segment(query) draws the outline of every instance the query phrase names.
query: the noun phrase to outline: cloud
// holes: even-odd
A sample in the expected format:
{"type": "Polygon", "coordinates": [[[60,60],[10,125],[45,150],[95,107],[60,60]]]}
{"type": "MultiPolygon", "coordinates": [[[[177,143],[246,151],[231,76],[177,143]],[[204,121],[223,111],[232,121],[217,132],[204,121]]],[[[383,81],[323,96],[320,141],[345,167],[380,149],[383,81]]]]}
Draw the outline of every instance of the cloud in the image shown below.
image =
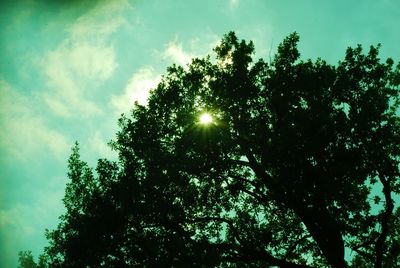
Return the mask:
{"type": "Polygon", "coordinates": [[[47,243],[44,234],[45,227],[51,229],[55,227],[58,221],[54,215],[60,215],[64,210],[62,200],[64,190],[64,186],[60,187],[60,181],[65,181],[65,178],[56,177],[52,177],[47,179],[45,184],[41,184],[40,187],[36,187],[27,193],[20,197],[18,202],[9,207],[5,206],[0,207],[0,257],[5,267],[13,267],[5,264],[11,264],[16,265],[17,254],[19,250],[32,250],[35,255],[41,253],[43,248],[47,243]],[[27,201],[27,195],[33,195],[33,198],[27,201]]]}
{"type": "Polygon", "coordinates": [[[143,105],[147,103],[147,99],[149,95],[151,89],[155,88],[161,79],[161,75],[157,74],[152,67],[143,67],[133,74],[129,80],[124,90],[124,92],[120,95],[113,95],[111,99],[110,104],[118,115],[127,112],[132,108],[135,101],[143,105]]]}
{"type": "Polygon", "coordinates": [[[116,152],[111,150],[110,145],[109,147],[105,141],[105,139],[101,133],[102,132],[96,131],[89,139],[88,143],[91,150],[93,152],[100,158],[106,158],[111,160],[117,158],[117,154],[116,152]]]}
{"type": "Polygon", "coordinates": [[[99,42],[106,40],[109,35],[113,33],[121,26],[127,23],[127,22],[122,15],[123,11],[132,10],[132,7],[127,0],[115,0],[113,1],[100,1],[94,8],[87,12],[76,20],[67,31],[70,33],[70,38],[74,40],[91,39],[94,41],[99,42]]]}
{"type": "Polygon", "coordinates": [[[229,0],[229,7],[232,9],[238,8],[237,7],[239,4],[239,0],[229,0]]]}
{"type": "Polygon", "coordinates": [[[33,154],[44,153],[48,153],[60,160],[65,159],[65,153],[68,149],[70,143],[67,138],[60,133],[48,127],[45,123],[42,117],[35,114],[34,106],[35,106],[35,99],[23,96],[13,89],[4,80],[0,80],[0,94],[1,98],[0,103],[0,125],[2,130],[0,133],[0,149],[8,152],[11,156],[21,160],[30,160],[33,154]]]}
{"type": "Polygon", "coordinates": [[[19,118],[10,118],[5,125],[6,131],[2,132],[1,139],[3,140],[2,145],[7,148],[10,153],[20,159],[24,159],[32,157],[31,152],[35,152],[48,151],[62,162],[65,158],[65,152],[67,152],[70,144],[67,140],[67,138],[60,133],[46,127],[40,118],[36,118],[29,116],[24,116],[19,118]]]}
{"type": "Polygon", "coordinates": [[[16,265],[15,259],[16,259],[18,251],[14,250],[17,248],[20,250],[26,249],[21,247],[21,241],[22,237],[27,237],[31,236],[34,231],[33,227],[28,224],[33,220],[22,216],[26,213],[23,212],[32,211],[30,207],[29,210],[22,211],[21,207],[14,206],[9,209],[0,209],[0,256],[4,265],[5,263],[16,265]],[[14,234],[18,234],[17,236],[14,234]]]}
{"type": "Polygon", "coordinates": [[[109,40],[111,35],[120,27],[126,23],[126,21],[123,16],[123,12],[130,7],[127,1],[102,1],[91,10],[78,18],[67,29],[68,36],[64,39],[56,49],[47,53],[44,57],[40,64],[45,78],[48,90],[42,93],[42,97],[47,106],[55,115],[66,118],[73,116],[88,117],[101,113],[101,109],[95,103],[94,98],[97,89],[106,81],[111,77],[118,65],[116,58],[116,53],[112,43],[109,40]]]}
{"type": "Polygon", "coordinates": [[[66,67],[70,67],[70,71],[74,72],[75,74],[87,79],[98,79],[101,81],[105,80],[110,77],[117,65],[115,59],[115,53],[113,47],[107,47],[103,45],[99,44],[92,44],[84,42],[78,42],[73,44],[69,48],[68,46],[61,48],[58,54],[54,60],[56,61],[58,60],[57,56],[64,56],[64,60],[66,60],[66,67]]]}
{"type": "Polygon", "coordinates": [[[88,116],[100,113],[100,110],[93,101],[86,98],[90,91],[110,77],[117,65],[114,50],[109,47],[88,45],[87,43],[75,44],[71,44],[67,43],[62,45],[55,51],[49,53],[42,64],[46,80],[47,85],[50,90],[43,93],[43,99],[50,109],[57,115],[63,117],[70,117],[71,115],[88,116]]]}
{"type": "Polygon", "coordinates": [[[219,44],[221,37],[211,32],[203,34],[200,39],[200,37],[196,37],[186,41],[185,45],[189,49],[184,49],[183,43],[178,41],[178,37],[166,44],[164,51],[155,51],[155,56],[160,57],[164,60],[168,60],[175,64],[182,65],[185,69],[189,63],[190,64],[193,58],[200,57],[207,55],[219,44]]]}
{"type": "Polygon", "coordinates": [[[173,62],[183,66],[185,66],[192,61],[190,60],[195,57],[195,55],[191,53],[183,51],[182,43],[178,43],[178,42],[179,41],[175,40],[167,44],[165,51],[163,53],[163,58],[172,60],[173,62]]]}

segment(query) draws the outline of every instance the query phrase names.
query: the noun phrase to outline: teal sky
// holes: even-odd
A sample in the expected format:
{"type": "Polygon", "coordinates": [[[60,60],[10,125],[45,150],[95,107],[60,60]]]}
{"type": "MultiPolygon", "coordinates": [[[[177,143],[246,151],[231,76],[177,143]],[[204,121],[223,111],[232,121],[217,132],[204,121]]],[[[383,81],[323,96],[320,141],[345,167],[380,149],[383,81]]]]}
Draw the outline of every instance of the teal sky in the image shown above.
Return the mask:
{"type": "Polygon", "coordinates": [[[191,57],[208,54],[225,33],[233,29],[240,38],[254,41],[258,57],[268,58],[285,36],[296,30],[301,35],[300,48],[303,58],[322,58],[333,64],[343,58],[346,47],[360,43],[366,47],[372,44],[382,43],[381,56],[385,58],[391,56],[398,62],[400,58],[400,3],[396,0],[325,1],[315,0],[294,1],[284,0],[210,0],[206,1],[172,0],[117,0],[113,1],[21,0],[0,4],[0,226],[0,267],[17,267],[17,254],[19,250],[31,249],[36,257],[47,243],[44,237],[44,228],[54,228],[58,221],[57,217],[63,212],[62,199],[66,182],[66,167],[67,159],[74,141],[80,141],[82,157],[93,166],[99,157],[116,157],[106,145],[117,130],[117,120],[120,114],[128,111],[135,99],[144,104],[149,89],[155,86],[168,65],[173,63],[187,64],[191,57]]]}

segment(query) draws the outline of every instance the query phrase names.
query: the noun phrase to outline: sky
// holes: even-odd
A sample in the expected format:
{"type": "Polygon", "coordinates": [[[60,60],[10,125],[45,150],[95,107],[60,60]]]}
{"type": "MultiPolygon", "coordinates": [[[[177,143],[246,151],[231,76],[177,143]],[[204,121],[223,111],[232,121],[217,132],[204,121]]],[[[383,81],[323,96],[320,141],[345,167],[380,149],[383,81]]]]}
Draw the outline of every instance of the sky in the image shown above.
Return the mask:
{"type": "Polygon", "coordinates": [[[398,30],[400,23],[400,3],[396,0],[325,1],[315,0],[294,1],[284,0],[113,0],[86,1],[72,0],[22,0],[17,1],[1,1],[0,6],[0,268],[16,267],[18,250],[31,250],[36,257],[47,243],[44,234],[45,228],[54,229],[63,210],[62,200],[67,179],[67,160],[75,140],[80,143],[82,159],[94,167],[97,158],[115,158],[115,153],[108,148],[107,142],[113,139],[117,129],[117,120],[122,113],[128,113],[135,101],[145,104],[150,89],[155,87],[168,66],[174,63],[185,65],[194,57],[200,57],[210,53],[223,35],[234,30],[240,39],[253,40],[256,50],[256,57],[270,58],[284,37],[295,31],[300,35],[300,50],[303,59],[320,57],[333,65],[344,57],[346,47],[361,44],[365,47],[382,43],[381,58],[392,57],[397,63],[400,58],[400,36],[398,30]]]}

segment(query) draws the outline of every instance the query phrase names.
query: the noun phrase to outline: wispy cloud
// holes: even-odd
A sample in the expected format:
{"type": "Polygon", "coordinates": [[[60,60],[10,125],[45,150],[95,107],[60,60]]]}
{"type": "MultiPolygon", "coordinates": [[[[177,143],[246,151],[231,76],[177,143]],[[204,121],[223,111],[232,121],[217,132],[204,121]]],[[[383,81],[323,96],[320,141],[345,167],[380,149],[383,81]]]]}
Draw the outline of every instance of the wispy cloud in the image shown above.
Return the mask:
{"type": "Polygon", "coordinates": [[[120,27],[126,23],[122,13],[130,7],[127,1],[122,0],[120,1],[102,1],[94,8],[80,17],[67,29],[68,35],[60,44],[56,49],[47,53],[41,62],[41,66],[48,86],[48,90],[44,92],[42,97],[50,110],[56,115],[67,118],[72,116],[87,117],[100,113],[100,109],[96,104],[94,97],[96,89],[100,87],[105,81],[111,77],[118,65],[116,58],[116,53],[112,43],[109,40],[111,35],[120,27]]]}
{"type": "Polygon", "coordinates": [[[110,77],[117,65],[114,51],[111,47],[95,46],[83,43],[75,43],[71,44],[67,43],[59,47],[56,51],[50,52],[44,60],[43,65],[43,71],[46,77],[48,89],[43,95],[44,100],[50,109],[57,115],[64,117],[69,117],[73,114],[81,116],[88,116],[100,113],[100,109],[96,105],[94,101],[87,97],[91,92],[89,91],[94,88],[110,77]]]}
{"type": "Polygon", "coordinates": [[[49,153],[60,160],[65,158],[65,152],[68,151],[69,143],[68,138],[55,130],[48,127],[42,117],[36,114],[34,110],[35,100],[23,96],[16,91],[4,80],[0,80],[0,93],[1,97],[0,106],[0,125],[2,130],[0,133],[0,149],[6,151],[13,157],[22,160],[29,160],[33,154],[44,153],[49,153]]]}
{"type": "Polygon", "coordinates": [[[238,8],[237,7],[239,4],[239,0],[229,0],[229,7],[232,9],[238,8]]]}
{"type": "Polygon", "coordinates": [[[177,37],[173,40],[169,42],[164,46],[166,48],[162,51],[155,51],[155,55],[162,58],[163,60],[167,60],[171,62],[182,66],[186,68],[193,58],[200,57],[210,54],[210,53],[220,41],[220,36],[217,35],[211,32],[200,35],[202,36],[200,37],[193,38],[184,43],[179,41],[179,38],[177,37]]]}
{"type": "Polygon", "coordinates": [[[185,66],[189,63],[190,63],[191,59],[195,57],[195,55],[191,53],[187,52],[183,50],[182,43],[180,43],[176,40],[173,41],[167,44],[165,51],[163,53],[163,58],[172,60],[173,62],[183,66],[185,66]]]}
{"type": "Polygon", "coordinates": [[[14,260],[17,255],[18,250],[32,250],[35,254],[39,254],[46,242],[43,234],[46,227],[47,228],[53,229],[57,223],[55,215],[60,215],[64,210],[61,199],[63,198],[64,187],[60,187],[60,181],[64,182],[65,178],[55,177],[45,179],[47,183],[42,183],[40,187],[35,187],[35,191],[31,191],[27,194],[30,196],[33,195],[32,202],[27,203],[24,199],[26,196],[20,198],[19,202],[10,206],[4,206],[0,207],[0,256],[5,267],[13,267],[5,264],[16,263],[14,260]]]}
{"type": "Polygon", "coordinates": [[[90,39],[93,41],[101,42],[104,41],[122,25],[128,23],[122,15],[121,17],[122,12],[133,9],[131,5],[127,0],[114,0],[112,1],[100,1],[95,7],[85,14],[77,19],[75,23],[67,30],[70,34],[70,38],[74,40],[90,39]]]}
{"type": "Polygon", "coordinates": [[[0,79],[0,150],[2,162],[5,166],[0,175],[0,198],[1,202],[0,211],[0,258],[5,267],[13,267],[16,263],[17,251],[29,248],[33,250],[44,246],[43,231],[51,220],[52,215],[61,208],[61,200],[64,185],[54,181],[45,175],[38,176],[35,170],[40,166],[45,167],[45,173],[49,173],[51,169],[59,164],[64,163],[71,144],[68,137],[51,127],[39,108],[40,100],[31,95],[23,95],[3,79],[0,79]],[[32,199],[35,191],[41,192],[32,199]],[[48,164],[51,158],[51,165],[48,164]]]}
{"type": "Polygon", "coordinates": [[[151,89],[155,88],[161,79],[161,75],[156,73],[152,67],[143,67],[134,73],[129,80],[125,88],[123,93],[120,95],[113,95],[110,103],[114,110],[116,114],[126,113],[131,109],[136,101],[141,104],[146,104],[151,89]]]}
{"type": "Polygon", "coordinates": [[[100,131],[96,131],[89,139],[88,143],[91,150],[93,152],[98,156],[98,158],[116,159],[117,155],[117,153],[116,152],[111,150],[110,146],[107,145],[106,140],[103,136],[100,131]]]}

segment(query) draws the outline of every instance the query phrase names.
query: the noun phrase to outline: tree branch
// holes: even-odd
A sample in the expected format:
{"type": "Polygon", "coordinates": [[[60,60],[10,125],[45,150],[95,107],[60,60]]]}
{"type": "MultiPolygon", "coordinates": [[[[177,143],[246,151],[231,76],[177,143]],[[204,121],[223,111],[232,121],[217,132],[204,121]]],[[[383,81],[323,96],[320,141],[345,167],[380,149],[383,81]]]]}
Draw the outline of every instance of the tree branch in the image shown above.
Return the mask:
{"type": "Polygon", "coordinates": [[[313,268],[307,265],[302,265],[294,263],[284,260],[278,259],[267,253],[263,251],[257,251],[253,248],[250,249],[246,243],[241,239],[237,230],[234,226],[233,221],[223,218],[219,217],[215,217],[209,216],[211,217],[204,217],[189,219],[186,220],[189,222],[205,222],[214,221],[227,223],[233,230],[236,238],[243,247],[238,249],[242,251],[241,255],[231,256],[224,256],[220,258],[220,262],[232,262],[253,261],[257,261],[257,260],[266,262],[270,265],[276,265],[282,268],[313,268]]]}
{"type": "Polygon", "coordinates": [[[352,250],[356,252],[360,255],[372,262],[374,261],[374,259],[372,255],[366,252],[365,252],[358,248],[351,248],[352,250]]]}
{"type": "Polygon", "coordinates": [[[312,266],[300,264],[298,264],[284,260],[283,260],[276,258],[269,254],[264,252],[260,252],[252,251],[254,252],[249,252],[245,255],[231,256],[222,257],[220,261],[229,262],[249,262],[254,261],[252,262],[261,261],[265,262],[269,265],[277,266],[283,268],[312,268],[312,266]]]}
{"type": "Polygon", "coordinates": [[[379,237],[376,242],[375,247],[376,257],[374,265],[375,268],[379,268],[383,267],[383,257],[385,249],[385,242],[390,230],[390,218],[392,214],[394,207],[393,201],[391,197],[391,192],[390,181],[384,178],[384,176],[380,175],[379,178],[383,186],[383,192],[385,199],[385,210],[382,214],[381,223],[381,233],[379,237]]]}
{"type": "Polygon", "coordinates": [[[318,245],[329,264],[335,268],[341,268],[346,267],[346,263],[344,259],[344,242],[340,231],[335,221],[331,216],[326,207],[320,204],[319,209],[308,209],[305,205],[286,193],[284,189],[282,189],[277,181],[266,172],[262,168],[253,154],[246,141],[242,139],[239,132],[237,139],[239,144],[248,160],[251,167],[257,176],[263,180],[271,191],[271,194],[275,200],[284,204],[295,212],[299,216],[318,245]]]}
{"type": "MultiPolygon", "coordinates": [[[[233,179],[239,180],[249,184],[254,187],[254,191],[255,190],[258,192],[254,192],[245,188],[246,187],[238,187],[237,189],[251,196],[261,203],[266,202],[266,203],[269,201],[262,192],[259,191],[260,186],[259,186],[252,181],[232,174],[230,174],[229,177],[233,179]]],[[[229,184],[227,181],[226,183],[229,185],[229,184]]]]}
{"type": "Polygon", "coordinates": [[[251,167],[250,163],[246,161],[241,160],[237,160],[231,159],[227,161],[233,164],[241,165],[242,166],[251,167]]]}
{"type": "Polygon", "coordinates": [[[198,222],[208,222],[212,221],[219,222],[227,223],[229,225],[233,232],[236,240],[242,245],[245,245],[245,243],[243,239],[240,236],[238,231],[235,227],[233,221],[225,218],[219,217],[215,217],[210,216],[206,217],[201,217],[186,219],[187,222],[197,223],[198,222]]]}
{"type": "Polygon", "coordinates": [[[297,242],[295,242],[286,250],[285,259],[288,258],[289,255],[292,254],[292,253],[301,242],[306,239],[311,237],[311,235],[309,234],[307,234],[302,236],[297,240],[295,241],[297,242]]]}

